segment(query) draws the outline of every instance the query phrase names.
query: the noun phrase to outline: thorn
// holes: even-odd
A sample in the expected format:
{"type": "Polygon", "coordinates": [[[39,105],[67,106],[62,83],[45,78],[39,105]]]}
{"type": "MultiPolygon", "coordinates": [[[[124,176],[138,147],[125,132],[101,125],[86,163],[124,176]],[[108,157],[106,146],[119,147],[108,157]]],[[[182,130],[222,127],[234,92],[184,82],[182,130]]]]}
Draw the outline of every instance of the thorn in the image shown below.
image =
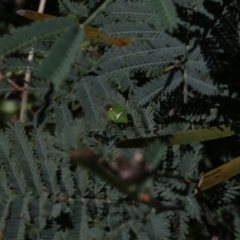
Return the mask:
{"type": "Polygon", "coordinates": [[[198,188],[201,188],[202,182],[204,178],[204,175],[202,175],[200,179],[198,184],[198,188]]]}
{"type": "Polygon", "coordinates": [[[16,90],[15,91],[23,92],[25,89],[26,88],[21,87],[17,84],[11,80],[9,78],[8,80],[9,84],[11,85],[13,89],[9,90],[12,91],[16,90]]]}

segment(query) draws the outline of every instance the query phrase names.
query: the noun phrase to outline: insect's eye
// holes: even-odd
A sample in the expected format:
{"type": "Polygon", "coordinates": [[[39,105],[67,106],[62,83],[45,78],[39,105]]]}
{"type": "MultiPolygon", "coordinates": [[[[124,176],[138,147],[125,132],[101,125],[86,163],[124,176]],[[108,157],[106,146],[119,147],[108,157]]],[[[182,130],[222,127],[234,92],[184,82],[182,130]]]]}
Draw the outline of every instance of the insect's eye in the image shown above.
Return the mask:
{"type": "Polygon", "coordinates": [[[111,111],[112,109],[112,105],[108,104],[103,108],[107,111],[111,111]]]}

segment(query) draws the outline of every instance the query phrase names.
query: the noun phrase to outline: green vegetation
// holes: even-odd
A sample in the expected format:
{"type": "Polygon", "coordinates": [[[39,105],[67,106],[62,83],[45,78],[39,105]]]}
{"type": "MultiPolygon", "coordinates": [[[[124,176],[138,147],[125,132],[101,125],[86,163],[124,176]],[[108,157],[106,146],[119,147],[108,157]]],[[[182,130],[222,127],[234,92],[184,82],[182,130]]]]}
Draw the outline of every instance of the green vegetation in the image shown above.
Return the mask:
{"type": "Polygon", "coordinates": [[[0,85],[1,102],[0,159],[0,239],[12,240],[33,239],[125,240],[194,239],[240,239],[239,173],[240,169],[239,126],[240,86],[239,82],[240,48],[239,35],[240,3],[236,0],[157,0],[75,1],[59,0],[59,11],[63,16],[11,29],[11,33],[0,37],[0,68],[3,76],[0,85]],[[21,98],[26,92],[28,101],[24,103],[21,98]],[[26,72],[31,74],[28,82],[24,76],[26,72]],[[35,54],[32,59],[27,57],[32,50],[35,54]],[[17,115],[23,111],[19,121],[17,115]]]}

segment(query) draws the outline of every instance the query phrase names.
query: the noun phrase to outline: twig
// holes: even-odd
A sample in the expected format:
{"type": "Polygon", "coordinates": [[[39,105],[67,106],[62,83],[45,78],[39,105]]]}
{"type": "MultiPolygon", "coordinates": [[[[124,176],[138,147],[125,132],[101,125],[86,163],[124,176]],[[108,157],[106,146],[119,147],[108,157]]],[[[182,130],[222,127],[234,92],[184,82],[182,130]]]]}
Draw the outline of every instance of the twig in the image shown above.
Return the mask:
{"type": "Polygon", "coordinates": [[[13,91],[24,92],[25,88],[23,87],[21,87],[16,83],[10,79],[8,79],[8,81],[12,88],[10,91],[11,93],[13,91]]]}
{"type": "Polygon", "coordinates": [[[98,14],[104,10],[108,5],[109,4],[113,1],[111,0],[105,0],[104,3],[99,6],[86,20],[81,26],[83,28],[88,25],[96,18],[98,14]]]}
{"type": "MultiPolygon", "coordinates": [[[[25,80],[24,87],[25,91],[23,91],[21,103],[21,106],[19,120],[21,122],[25,122],[25,115],[26,109],[28,98],[28,92],[27,88],[31,78],[31,73],[29,68],[25,74],[25,80]]],[[[38,12],[41,13],[43,13],[45,8],[46,0],[41,0],[39,4],[38,12]]],[[[28,55],[28,60],[31,62],[33,60],[34,56],[34,50],[32,47],[28,55]]]]}
{"type": "Polygon", "coordinates": [[[212,215],[210,210],[205,202],[205,200],[200,188],[202,182],[204,178],[204,176],[202,176],[199,182],[197,187],[195,189],[195,194],[199,195],[198,196],[198,201],[202,209],[203,214],[202,216],[202,220],[206,227],[208,231],[211,236],[211,240],[224,240],[223,236],[219,227],[215,221],[212,215]]]}
{"type": "Polygon", "coordinates": [[[39,13],[43,13],[45,8],[46,0],[41,0],[39,4],[38,11],[39,13]]]}
{"type": "Polygon", "coordinates": [[[100,156],[95,155],[95,153],[90,149],[86,148],[81,150],[75,150],[71,152],[71,158],[78,164],[88,168],[95,173],[100,177],[115,187],[120,191],[126,194],[134,200],[143,203],[156,210],[156,212],[161,212],[173,210],[178,210],[182,209],[180,206],[174,203],[168,202],[162,201],[164,202],[159,202],[152,198],[150,194],[145,192],[142,192],[141,188],[136,185],[128,184],[115,177],[115,176],[104,167],[103,162],[100,156]]]}

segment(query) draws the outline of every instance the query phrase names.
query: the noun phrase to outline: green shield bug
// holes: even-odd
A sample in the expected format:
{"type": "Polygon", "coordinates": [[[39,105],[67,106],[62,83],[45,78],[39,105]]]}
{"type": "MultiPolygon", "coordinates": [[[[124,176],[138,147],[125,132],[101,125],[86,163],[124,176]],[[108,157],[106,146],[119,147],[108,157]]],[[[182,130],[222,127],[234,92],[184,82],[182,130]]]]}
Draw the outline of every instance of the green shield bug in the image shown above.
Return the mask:
{"type": "Polygon", "coordinates": [[[109,120],[110,120],[116,123],[128,123],[127,113],[125,109],[121,106],[117,104],[109,104],[105,106],[104,111],[105,109],[105,114],[109,120]]]}

